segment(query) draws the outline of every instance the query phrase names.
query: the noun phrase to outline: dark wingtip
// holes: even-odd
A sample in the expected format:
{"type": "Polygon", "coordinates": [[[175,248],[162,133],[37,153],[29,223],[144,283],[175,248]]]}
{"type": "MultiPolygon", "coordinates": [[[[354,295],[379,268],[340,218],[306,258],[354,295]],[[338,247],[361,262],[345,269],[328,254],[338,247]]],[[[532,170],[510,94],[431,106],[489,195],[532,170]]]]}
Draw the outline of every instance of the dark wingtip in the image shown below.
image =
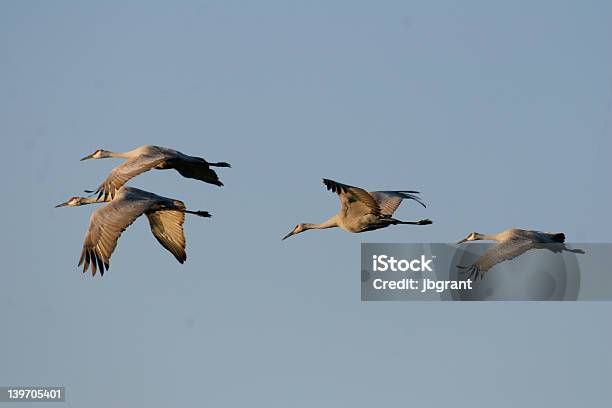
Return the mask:
{"type": "Polygon", "coordinates": [[[325,186],[326,186],[327,190],[331,191],[335,193],[339,193],[343,192],[342,189],[342,187],[337,185],[336,183],[329,179],[323,178],[322,177],[322,181],[325,186]]]}
{"type": "Polygon", "coordinates": [[[425,204],[421,199],[421,198],[413,194],[419,194],[421,193],[417,191],[407,190],[403,190],[401,191],[397,191],[395,192],[401,194],[404,199],[411,199],[415,201],[421,205],[425,208],[428,208],[425,204]]]}
{"type": "Polygon", "coordinates": [[[415,201],[421,205],[425,208],[427,208],[426,204],[419,198],[421,197],[412,196],[411,198],[415,201]]]}
{"type": "Polygon", "coordinates": [[[405,198],[411,199],[415,201],[419,204],[423,206],[425,208],[427,208],[426,204],[418,197],[414,196],[410,196],[405,198]]]}

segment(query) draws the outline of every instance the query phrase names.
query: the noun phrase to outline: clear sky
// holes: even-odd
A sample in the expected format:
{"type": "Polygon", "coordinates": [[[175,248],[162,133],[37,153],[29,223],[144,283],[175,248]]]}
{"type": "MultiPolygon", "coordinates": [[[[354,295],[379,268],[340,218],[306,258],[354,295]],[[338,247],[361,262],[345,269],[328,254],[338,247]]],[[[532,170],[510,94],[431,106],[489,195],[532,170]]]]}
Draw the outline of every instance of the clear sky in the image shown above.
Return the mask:
{"type": "Polygon", "coordinates": [[[66,385],[68,406],[231,406],[302,407],[441,406],[603,406],[610,402],[609,385],[612,304],[602,303],[360,303],[360,242],[454,242],[473,230],[488,233],[518,227],[565,232],[570,242],[610,242],[612,119],[612,3],[604,1],[329,2],[237,1],[159,2],[4,1],[0,3],[0,131],[4,148],[2,165],[3,189],[2,280],[0,286],[0,385],[66,385]],[[187,219],[188,261],[182,266],[152,238],[146,219],[139,219],[122,237],[104,278],[83,275],[76,266],[92,206],[56,209],[52,206],[97,185],[119,160],[77,161],[98,148],[123,152],[143,144],[157,144],[234,166],[218,171],[226,187],[220,188],[180,177],[175,171],[152,171],[133,180],[129,185],[185,201],[191,208],[212,211],[214,219],[187,219]],[[428,204],[427,210],[410,201],[403,204],[396,215],[403,219],[432,218],[433,226],[392,228],[364,234],[349,234],[340,230],[310,231],[283,242],[279,239],[299,222],[321,222],[338,210],[338,199],[320,184],[321,176],[371,189],[417,189],[428,204]]]}

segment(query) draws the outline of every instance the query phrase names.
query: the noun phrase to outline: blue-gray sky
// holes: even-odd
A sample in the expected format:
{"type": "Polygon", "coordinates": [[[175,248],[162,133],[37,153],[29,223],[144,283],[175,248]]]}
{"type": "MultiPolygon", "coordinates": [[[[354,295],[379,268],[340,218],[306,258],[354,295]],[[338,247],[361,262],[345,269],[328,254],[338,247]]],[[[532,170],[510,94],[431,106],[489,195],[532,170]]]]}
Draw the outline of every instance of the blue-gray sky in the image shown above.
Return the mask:
{"type": "Polygon", "coordinates": [[[469,406],[602,406],[609,402],[609,374],[612,369],[610,303],[360,303],[360,242],[453,242],[472,231],[495,232],[512,226],[565,232],[571,242],[610,242],[612,93],[612,3],[603,1],[333,2],[238,1],[156,2],[3,1],[0,5],[0,126],[3,144],[3,261],[0,291],[0,385],[50,384],[67,386],[67,406],[354,406],[469,406]],[[53,205],[98,184],[118,160],[77,161],[99,147],[122,152],[143,144],[159,144],[213,160],[232,162],[233,169],[220,169],[224,189],[182,178],[173,171],[152,171],[133,180],[130,185],[184,201],[193,208],[212,211],[214,219],[187,219],[188,261],[182,266],[152,238],[145,219],[138,220],[121,238],[109,272],[102,278],[82,275],[76,265],[92,207],[53,209],[53,205]],[[311,231],[283,242],[279,239],[298,222],[320,222],[337,211],[339,201],[320,184],[321,176],[371,189],[420,189],[428,209],[407,201],[396,214],[402,219],[432,218],[432,227],[396,227],[361,235],[337,230],[311,231]]]}

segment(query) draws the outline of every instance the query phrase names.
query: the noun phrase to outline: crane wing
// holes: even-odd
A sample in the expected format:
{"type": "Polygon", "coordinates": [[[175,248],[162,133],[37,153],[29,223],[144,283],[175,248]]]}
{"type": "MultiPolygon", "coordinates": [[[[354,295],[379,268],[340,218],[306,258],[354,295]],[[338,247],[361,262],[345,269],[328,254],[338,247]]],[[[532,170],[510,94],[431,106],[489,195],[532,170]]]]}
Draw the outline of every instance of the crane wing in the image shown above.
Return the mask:
{"type": "Polygon", "coordinates": [[[482,277],[486,271],[487,271],[497,264],[507,260],[510,260],[537,246],[537,243],[530,240],[516,238],[512,238],[497,244],[488,249],[478,258],[474,264],[468,267],[464,267],[460,266],[459,268],[468,270],[469,275],[468,277],[474,276],[475,278],[482,277]]]}
{"type": "Polygon", "coordinates": [[[122,187],[127,181],[134,177],[155,167],[165,161],[167,157],[159,156],[141,155],[137,157],[129,159],[113,169],[107,177],[93,193],[98,194],[98,198],[103,197],[105,201],[108,196],[112,199],[115,195],[118,189],[122,187]]]}
{"type": "Polygon", "coordinates": [[[356,217],[368,214],[373,214],[377,216],[381,216],[381,210],[378,204],[372,195],[366,191],[360,188],[340,183],[327,179],[323,179],[323,183],[327,188],[329,190],[338,194],[342,205],[342,211],[346,212],[348,216],[354,216],[356,217]]]}
{"type": "Polygon", "coordinates": [[[205,160],[197,158],[193,158],[193,160],[170,160],[170,163],[183,177],[196,179],[219,186],[223,186],[223,184],[220,180],[216,172],[210,168],[209,164],[205,160]]]}
{"type": "MultiPolygon", "coordinates": [[[[186,258],[186,242],[183,227],[185,216],[184,211],[170,210],[161,210],[147,213],[147,215],[152,233],[161,245],[174,255],[181,264],[185,262],[186,258]]],[[[186,208],[182,202],[175,200],[175,204],[182,209],[186,208]]]]}
{"type": "Polygon", "coordinates": [[[369,193],[379,205],[382,215],[392,216],[401,203],[403,199],[411,199],[416,201],[424,207],[426,207],[419,197],[415,195],[418,191],[377,191],[369,193]]]}
{"type": "Polygon", "coordinates": [[[129,193],[125,193],[120,191],[114,200],[93,212],[90,218],[89,226],[85,238],[81,255],[78,266],[84,264],[83,272],[86,272],[91,263],[92,273],[94,277],[98,268],[103,276],[105,270],[109,269],[110,258],[116,247],[118,239],[126,228],[134,222],[134,220],[147,211],[154,202],[148,199],[127,199],[129,193]]]}

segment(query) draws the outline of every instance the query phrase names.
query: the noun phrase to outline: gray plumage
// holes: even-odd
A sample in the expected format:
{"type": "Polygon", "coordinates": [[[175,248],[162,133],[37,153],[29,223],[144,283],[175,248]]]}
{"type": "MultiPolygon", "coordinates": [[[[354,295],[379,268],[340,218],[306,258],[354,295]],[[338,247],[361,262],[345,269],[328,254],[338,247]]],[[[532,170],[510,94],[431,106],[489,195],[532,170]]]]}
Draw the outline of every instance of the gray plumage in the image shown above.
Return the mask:
{"type": "MultiPolygon", "coordinates": [[[[87,271],[90,265],[94,277],[98,269],[102,275],[109,269],[111,256],[115,249],[119,238],[125,229],[129,226],[141,215],[145,214],[149,221],[151,231],[160,244],[170,252],[182,264],[186,259],[186,243],[183,228],[185,212],[203,217],[211,217],[207,211],[191,211],[186,209],[185,204],[181,201],[164,197],[138,189],[124,186],[117,190],[114,199],[106,196],[105,201],[109,203],[93,212],[90,218],[89,224],[78,265],[83,265],[83,272],[87,271]]],[[[72,197],[68,201],[57,206],[76,206],[104,202],[91,197],[72,197]]]]}
{"type": "Polygon", "coordinates": [[[565,235],[562,233],[550,233],[538,231],[517,229],[509,229],[500,233],[492,235],[487,235],[474,232],[470,233],[466,238],[458,242],[459,245],[464,242],[480,240],[491,240],[499,242],[485,251],[471,266],[457,266],[461,269],[465,270],[468,279],[474,278],[475,281],[479,277],[482,279],[487,271],[497,264],[507,260],[510,260],[532,249],[546,249],[556,253],[567,251],[577,253],[584,253],[584,251],[577,249],[570,249],[565,246],[565,235]]]}
{"type": "Polygon", "coordinates": [[[96,190],[85,190],[89,193],[98,194],[98,198],[114,197],[116,191],[132,178],[151,169],[176,169],[183,177],[196,179],[219,186],[223,186],[216,172],[209,167],[232,167],[227,163],[223,162],[211,163],[202,158],[187,155],[172,149],[149,145],[145,145],[128,152],[117,153],[99,149],[90,155],[82,158],[81,160],[106,158],[111,157],[125,158],[127,160],[113,169],[107,177],[96,190]]]}
{"type": "Polygon", "coordinates": [[[320,224],[300,223],[289,233],[283,239],[310,229],[323,229],[337,227],[349,232],[357,233],[384,228],[390,225],[408,224],[417,225],[425,225],[432,224],[431,220],[427,219],[414,222],[396,220],[392,215],[404,199],[414,200],[424,207],[426,206],[417,195],[418,191],[384,191],[368,192],[360,188],[340,183],[327,179],[323,179],[323,184],[331,191],[337,193],[341,203],[341,209],[337,214],[320,224]]]}

